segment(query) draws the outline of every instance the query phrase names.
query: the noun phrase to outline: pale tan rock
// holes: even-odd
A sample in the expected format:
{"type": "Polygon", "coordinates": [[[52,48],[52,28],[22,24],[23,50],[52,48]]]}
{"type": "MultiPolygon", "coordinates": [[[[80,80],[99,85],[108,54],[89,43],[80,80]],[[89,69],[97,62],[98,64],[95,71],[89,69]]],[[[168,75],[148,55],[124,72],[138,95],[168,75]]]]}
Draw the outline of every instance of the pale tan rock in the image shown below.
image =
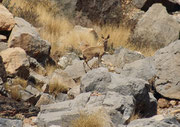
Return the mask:
{"type": "Polygon", "coordinates": [[[178,104],[178,102],[174,100],[171,100],[170,103],[173,107],[174,106],[178,104]]]}
{"type": "Polygon", "coordinates": [[[36,104],[36,105],[34,106],[39,107],[42,105],[46,105],[51,104],[55,102],[55,99],[53,98],[54,97],[48,94],[44,94],[46,93],[42,94],[40,98],[36,104]]]}
{"type": "Polygon", "coordinates": [[[169,105],[169,101],[163,98],[160,98],[158,101],[158,106],[161,108],[167,108],[171,105],[169,105]]]}
{"type": "Polygon", "coordinates": [[[2,42],[7,41],[7,37],[3,35],[0,35],[0,41],[4,41],[2,42]]]}
{"type": "Polygon", "coordinates": [[[11,31],[15,24],[15,21],[13,15],[7,10],[9,9],[7,9],[2,5],[0,3],[0,31],[11,31]]]}
{"type": "Polygon", "coordinates": [[[26,53],[22,48],[17,47],[15,48],[9,48],[0,52],[0,56],[2,57],[4,65],[8,75],[16,75],[16,74],[21,77],[26,78],[29,76],[29,63],[26,53]]]}

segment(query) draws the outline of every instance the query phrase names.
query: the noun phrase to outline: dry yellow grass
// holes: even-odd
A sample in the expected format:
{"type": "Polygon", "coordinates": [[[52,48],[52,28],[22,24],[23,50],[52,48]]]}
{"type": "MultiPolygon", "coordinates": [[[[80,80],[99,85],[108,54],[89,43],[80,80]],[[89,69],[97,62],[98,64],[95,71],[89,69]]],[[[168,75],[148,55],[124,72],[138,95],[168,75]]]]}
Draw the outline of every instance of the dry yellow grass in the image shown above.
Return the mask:
{"type": "Polygon", "coordinates": [[[82,112],[84,113],[80,113],[80,114],[79,118],[78,118],[74,120],[73,120],[71,124],[72,124],[71,127],[104,127],[109,125],[107,124],[110,124],[107,117],[107,114],[106,114],[101,110],[98,111],[90,114],[86,113],[82,112]]]}
{"type": "Polygon", "coordinates": [[[45,66],[46,72],[48,76],[52,74],[57,68],[56,66],[48,65],[45,66]]]}
{"type": "Polygon", "coordinates": [[[109,45],[109,46],[113,45],[113,48],[117,48],[117,47],[121,46],[125,48],[129,48],[128,49],[141,52],[143,55],[148,56],[152,56],[154,54],[155,50],[150,47],[139,47],[135,45],[133,45],[130,41],[129,43],[129,39],[131,32],[131,28],[127,26],[119,25],[119,27],[110,25],[107,25],[102,27],[100,33],[99,31],[99,35],[106,35],[106,37],[109,33],[110,34],[109,45]]]}
{"type": "Polygon", "coordinates": [[[50,93],[56,96],[57,94],[62,92],[66,92],[70,89],[65,85],[64,84],[61,80],[60,80],[56,78],[52,78],[54,79],[50,80],[49,87],[49,93],[50,93]]]}
{"type": "Polygon", "coordinates": [[[28,87],[27,86],[27,81],[23,79],[18,77],[19,78],[15,78],[13,81],[13,85],[19,85],[23,87],[24,88],[28,87]]]}
{"type": "Polygon", "coordinates": [[[13,84],[6,83],[5,85],[5,89],[6,89],[13,99],[18,100],[21,98],[20,90],[22,90],[26,88],[27,86],[27,81],[23,79],[18,77],[19,78],[15,78],[12,83],[13,84]]]}
{"type": "MultiPolygon", "coordinates": [[[[96,46],[97,42],[91,34],[79,33],[72,31],[73,27],[74,27],[72,23],[64,16],[59,7],[57,7],[55,3],[50,0],[11,0],[9,7],[11,11],[14,15],[19,16],[24,18],[34,25],[39,27],[38,29],[42,38],[49,41],[51,44],[52,48],[51,52],[52,56],[57,55],[61,56],[65,54],[66,52],[70,52],[73,51],[77,53],[80,53],[79,47],[79,43],[83,41],[83,42],[88,44],[91,46],[96,46]]],[[[119,27],[111,25],[106,25],[101,27],[94,26],[94,29],[97,30],[99,37],[102,35],[106,36],[110,33],[110,39],[109,44],[110,50],[117,47],[122,46],[130,49],[139,51],[146,56],[150,56],[154,54],[155,50],[149,47],[139,47],[135,45],[132,45],[128,40],[129,37],[131,32],[129,27],[121,25],[119,25],[119,27]]],[[[101,40],[97,41],[100,42],[101,40]]]]}

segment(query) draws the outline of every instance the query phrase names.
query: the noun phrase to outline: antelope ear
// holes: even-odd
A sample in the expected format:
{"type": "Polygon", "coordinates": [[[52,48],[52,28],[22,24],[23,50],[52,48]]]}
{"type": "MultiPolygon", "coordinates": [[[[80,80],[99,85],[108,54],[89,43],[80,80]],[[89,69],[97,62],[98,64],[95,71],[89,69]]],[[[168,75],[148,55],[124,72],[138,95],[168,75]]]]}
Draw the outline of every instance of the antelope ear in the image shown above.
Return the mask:
{"type": "Polygon", "coordinates": [[[106,39],[109,39],[110,37],[109,33],[106,39]]]}

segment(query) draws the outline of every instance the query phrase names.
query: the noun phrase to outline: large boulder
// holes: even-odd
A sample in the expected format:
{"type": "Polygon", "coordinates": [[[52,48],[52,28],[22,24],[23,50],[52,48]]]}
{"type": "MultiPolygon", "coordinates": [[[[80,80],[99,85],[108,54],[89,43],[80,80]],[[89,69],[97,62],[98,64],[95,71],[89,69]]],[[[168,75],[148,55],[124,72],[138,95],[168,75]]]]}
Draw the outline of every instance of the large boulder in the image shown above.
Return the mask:
{"type": "Polygon", "coordinates": [[[179,38],[180,25],[177,22],[172,16],[168,14],[166,8],[161,4],[153,4],[149,9],[139,20],[135,28],[132,37],[131,35],[131,39],[132,43],[133,43],[140,46],[150,46],[157,49],[163,47],[176,40],[179,38]]]}
{"type": "Polygon", "coordinates": [[[44,62],[49,56],[50,52],[50,47],[51,49],[50,43],[46,41],[41,39],[36,29],[30,24],[21,18],[16,17],[15,19],[16,23],[15,27],[13,29],[8,41],[8,47],[20,47],[25,50],[28,55],[35,58],[36,59],[40,62],[44,62]]]}
{"type": "Polygon", "coordinates": [[[122,1],[120,0],[94,0],[96,1],[88,0],[77,0],[76,9],[76,10],[81,12],[85,15],[91,20],[97,22],[106,23],[110,23],[114,22],[115,23],[119,23],[122,15],[122,7],[121,9],[122,1]]]}
{"type": "Polygon", "coordinates": [[[8,75],[13,76],[17,75],[21,77],[26,79],[29,75],[29,63],[26,53],[22,48],[17,47],[15,48],[9,48],[0,52],[0,56],[2,57],[4,65],[6,69],[8,75]]]}
{"type": "Polygon", "coordinates": [[[121,69],[121,68],[116,69],[116,72],[121,74],[121,75],[130,77],[139,78],[143,79],[147,81],[153,77],[156,73],[155,66],[155,64],[152,57],[147,57],[147,58],[139,60],[136,61],[128,64],[124,64],[126,65],[121,69]]]}
{"type": "Polygon", "coordinates": [[[2,81],[6,81],[6,72],[3,61],[2,62],[2,57],[0,55],[0,78],[2,81]]]}
{"type": "Polygon", "coordinates": [[[155,85],[156,91],[162,95],[162,96],[173,99],[179,99],[180,101],[180,65],[179,67],[180,59],[180,40],[179,40],[172,43],[168,46],[157,51],[154,57],[155,64],[156,70],[156,74],[159,78],[155,81],[155,85]]]}
{"type": "Polygon", "coordinates": [[[0,31],[11,31],[15,24],[15,21],[13,15],[7,10],[9,9],[6,9],[1,3],[0,5],[0,31]]]}

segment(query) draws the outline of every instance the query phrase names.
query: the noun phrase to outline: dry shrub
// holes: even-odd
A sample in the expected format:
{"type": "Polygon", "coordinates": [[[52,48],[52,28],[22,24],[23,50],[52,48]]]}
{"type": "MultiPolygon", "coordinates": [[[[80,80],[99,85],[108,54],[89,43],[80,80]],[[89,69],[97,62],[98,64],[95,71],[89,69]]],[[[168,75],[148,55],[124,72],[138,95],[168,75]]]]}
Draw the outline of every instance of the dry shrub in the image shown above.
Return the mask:
{"type": "Polygon", "coordinates": [[[18,77],[12,80],[12,84],[8,82],[6,83],[5,84],[5,88],[11,96],[13,99],[18,100],[22,97],[21,96],[20,91],[26,88],[27,86],[27,81],[21,78],[18,77]]]}
{"type": "Polygon", "coordinates": [[[21,95],[20,91],[23,90],[22,87],[21,87],[18,85],[13,85],[15,86],[11,86],[9,90],[9,94],[12,96],[10,97],[16,100],[20,100],[21,99],[21,95]]]}
{"type": "Polygon", "coordinates": [[[94,112],[90,114],[82,112],[82,114],[81,112],[79,118],[76,119],[72,121],[71,126],[72,127],[103,127],[107,126],[108,127],[109,123],[110,125],[107,115],[103,110],[99,110],[99,111],[94,112]]]}
{"type": "Polygon", "coordinates": [[[57,43],[56,49],[53,51],[60,51],[63,53],[61,54],[69,52],[74,52],[78,54],[82,53],[81,52],[80,47],[80,43],[87,44],[90,46],[95,46],[97,44],[97,40],[95,38],[93,34],[86,32],[77,32],[76,30],[72,30],[72,31],[60,38],[60,42],[63,42],[58,45],[57,43]]]}
{"type": "Polygon", "coordinates": [[[61,80],[57,78],[54,78],[50,80],[49,87],[49,93],[50,93],[56,96],[57,94],[62,92],[63,93],[68,91],[69,89],[61,80]]]}
{"type": "Polygon", "coordinates": [[[15,78],[13,81],[13,85],[19,85],[23,87],[24,88],[28,87],[27,86],[27,81],[23,79],[18,77],[19,78],[15,78]]]}

